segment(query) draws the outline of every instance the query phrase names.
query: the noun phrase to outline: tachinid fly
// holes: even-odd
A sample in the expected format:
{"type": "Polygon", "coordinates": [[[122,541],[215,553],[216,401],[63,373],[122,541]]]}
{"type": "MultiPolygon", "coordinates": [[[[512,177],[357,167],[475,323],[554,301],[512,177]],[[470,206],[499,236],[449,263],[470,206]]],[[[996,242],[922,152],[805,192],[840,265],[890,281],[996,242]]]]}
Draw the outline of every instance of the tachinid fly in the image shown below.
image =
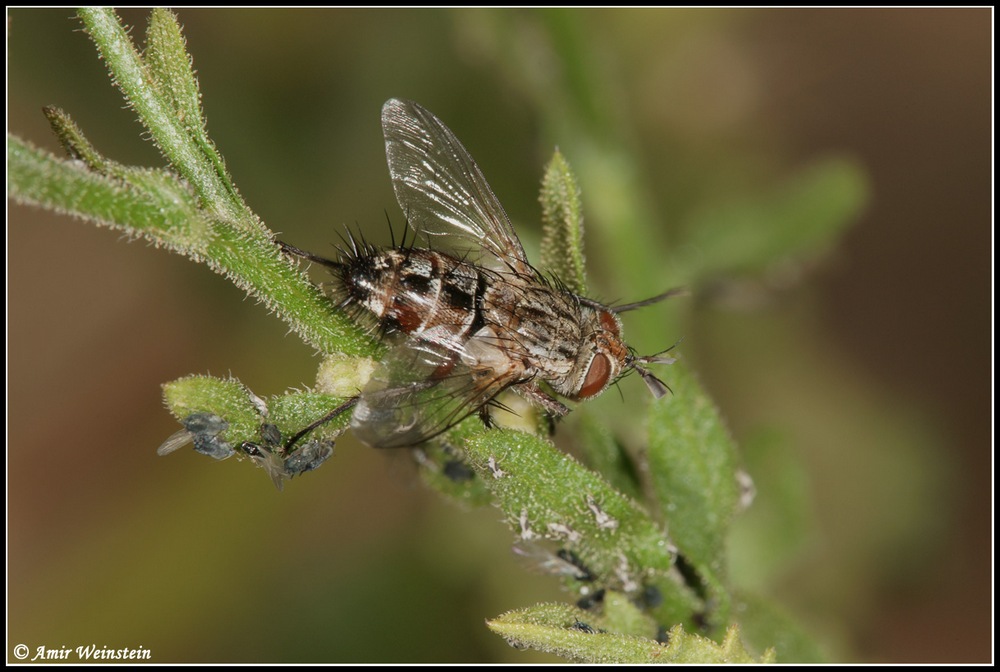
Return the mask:
{"type": "Polygon", "coordinates": [[[437,435],[489,404],[500,391],[510,388],[557,418],[570,410],[541,386],[571,400],[594,398],[626,372],[637,370],[655,396],[661,397],[669,388],[643,367],[643,363],[671,363],[673,359],[655,356],[637,357],[623,340],[618,313],[658,301],[674,293],[669,292],[639,303],[611,307],[573,293],[532,268],[503,209],[474,160],[451,131],[438,118],[416,103],[392,99],[383,106],[382,121],[389,169],[396,196],[410,226],[429,241],[442,236],[453,254],[405,245],[382,250],[352,239],[338,260],[325,259],[285,244],[285,251],[329,267],[338,280],[343,306],[371,315],[386,336],[398,339],[359,395],[350,426],[360,440],[375,447],[412,446],[437,435]]]}

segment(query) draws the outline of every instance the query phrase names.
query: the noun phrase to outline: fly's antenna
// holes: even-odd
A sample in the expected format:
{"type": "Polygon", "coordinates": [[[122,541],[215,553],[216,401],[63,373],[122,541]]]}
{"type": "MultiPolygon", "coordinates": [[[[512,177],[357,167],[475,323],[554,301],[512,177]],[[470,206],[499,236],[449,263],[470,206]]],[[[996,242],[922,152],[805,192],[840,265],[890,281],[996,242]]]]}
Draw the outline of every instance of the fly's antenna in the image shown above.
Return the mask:
{"type": "MultiPolygon", "coordinates": [[[[678,346],[680,339],[668,348],[654,355],[642,356],[630,356],[626,366],[633,369],[640,375],[650,391],[656,399],[661,398],[672,391],[668,385],[658,378],[649,369],[639,364],[673,364],[676,358],[660,356],[678,346]]],[[[675,296],[687,295],[688,291],[683,287],[677,287],[668,290],[658,295],[641,301],[610,307],[611,312],[617,314],[654,304],[675,296]]]]}
{"type": "Polygon", "coordinates": [[[616,314],[651,305],[672,297],[686,295],[690,292],[684,287],[676,287],[648,299],[618,306],[610,307],[610,310],[616,314]]]}
{"type": "Polygon", "coordinates": [[[650,391],[656,399],[660,399],[668,393],[672,393],[671,388],[647,369],[636,364],[631,365],[640,375],[650,391]]]}
{"type": "MultiPolygon", "coordinates": [[[[640,375],[650,391],[657,400],[668,393],[672,393],[671,388],[641,364],[673,364],[677,358],[661,356],[677,347],[682,339],[679,340],[661,352],[646,356],[630,357],[627,366],[633,369],[640,375]]],[[[667,297],[661,295],[661,297],[654,297],[654,299],[667,297]]]]}

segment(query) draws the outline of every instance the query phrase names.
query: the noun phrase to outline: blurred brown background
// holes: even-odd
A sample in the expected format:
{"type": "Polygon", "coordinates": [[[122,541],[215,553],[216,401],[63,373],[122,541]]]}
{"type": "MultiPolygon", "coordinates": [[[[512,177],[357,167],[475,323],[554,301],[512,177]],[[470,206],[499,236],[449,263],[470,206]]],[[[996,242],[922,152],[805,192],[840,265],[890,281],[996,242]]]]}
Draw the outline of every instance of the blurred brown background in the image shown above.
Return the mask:
{"type": "MultiPolygon", "coordinates": [[[[870,205],[832,257],[763,311],[742,314],[705,306],[686,329],[684,345],[743,446],[777,426],[808,477],[813,510],[802,513],[810,537],[780,574],[758,575],[737,531],[733,544],[733,579],[776,600],[810,627],[836,660],[985,662],[992,658],[991,243],[991,9],[917,10],[576,10],[572,19],[590,44],[650,185],[658,188],[666,231],[684,216],[686,203],[712,201],[723,184],[750,173],[779,176],[831,151],[855,157],[870,173],[870,205]]],[[[547,658],[510,649],[482,626],[483,619],[545,599],[563,599],[551,579],[527,574],[509,554],[510,537],[495,511],[462,512],[425,491],[382,456],[344,441],[332,462],[276,493],[261,472],[188,453],[158,459],[154,449],[178,427],[161,406],[159,384],[190,373],[233,374],[263,395],[310,383],[318,361],[282,324],[206,268],[90,225],[8,203],[8,661],[13,646],[145,646],[158,661],[526,661],[547,658]]],[[[270,227],[301,247],[322,252],[344,224],[384,227],[384,210],[399,220],[386,173],[378,113],[383,100],[395,96],[417,99],[444,119],[473,152],[515,222],[534,222],[538,175],[559,133],[542,128],[506,60],[525,59],[552,13],[497,11],[184,10],[179,13],[201,82],[210,129],[244,197],[270,227]],[[500,22],[516,42],[486,45],[500,22]]],[[[8,129],[42,147],[58,149],[39,108],[53,103],[70,112],[100,151],[127,164],[163,165],[109,80],[79,24],[67,10],[8,10],[8,129]]],[[[141,40],[145,13],[121,13],[141,40]]],[[[590,257],[606,275],[615,264],[591,247],[590,257]]],[[[635,288],[636,299],[660,288],[635,288]]]]}

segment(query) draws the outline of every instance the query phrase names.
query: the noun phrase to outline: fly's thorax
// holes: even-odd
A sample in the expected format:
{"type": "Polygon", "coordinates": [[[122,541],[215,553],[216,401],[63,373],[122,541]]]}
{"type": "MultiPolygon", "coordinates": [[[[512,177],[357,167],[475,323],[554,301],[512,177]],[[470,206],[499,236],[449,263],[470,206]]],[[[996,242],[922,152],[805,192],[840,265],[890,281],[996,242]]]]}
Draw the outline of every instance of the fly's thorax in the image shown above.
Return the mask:
{"type": "Polygon", "coordinates": [[[573,399],[585,399],[598,395],[619,376],[626,366],[630,352],[621,338],[621,325],[617,316],[607,308],[560,288],[512,274],[502,276],[504,280],[488,287],[483,304],[487,323],[498,325],[500,333],[506,333],[510,342],[508,350],[511,354],[519,353],[525,360],[525,368],[547,382],[558,394],[573,399]]]}
{"type": "Polygon", "coordinates": [[[523,359],[526,369],[552,385],[561,395],[573,388],[566,381],[570,380],[585,333],[584,319],[580,302],[573,294],[550,286],[534,278],[511,273],[498,275],[499,281],[488,284],[483,301],[483,313],[486,324],[493,326],[503,341],[503,345],[511,356],[523,359]]]}
{"type": "Polygon", "coordinates": [[[443,328],[454,334],[465,334],[475,327],[478,297],[484,282],[481,269],[450,256],[429,250],[416,248],[379,250],[369,254],[354,256],[343,262],[339,277],[348,303],[360,307],[373,316],[385,331],[418,334],[435,327],[443,328]]]}

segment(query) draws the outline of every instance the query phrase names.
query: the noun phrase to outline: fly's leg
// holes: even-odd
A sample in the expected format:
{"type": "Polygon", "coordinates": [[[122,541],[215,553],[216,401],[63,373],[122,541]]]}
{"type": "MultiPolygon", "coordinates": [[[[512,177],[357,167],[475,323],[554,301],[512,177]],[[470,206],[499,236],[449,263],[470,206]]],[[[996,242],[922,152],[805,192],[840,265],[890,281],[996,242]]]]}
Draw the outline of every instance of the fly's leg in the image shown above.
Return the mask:
{"type": "Polygon", "coordinates": [[[514,391],[527,400],[543,409],[545,416],[549,436],[555,434],[555,421],[571,412],[569,408],[541,389],[536,383],[530,381],[513,387],[514,391]]]}
{"type": "Polygon", "coordinates": [[[284,450],[285,454],[289,454],[296,443],[304,436],[313,430],[334,419],[344,412],[352,408],[357,404],[359,397],[355,396],[350,398],[316,421],[307,426],[292,437],[285,445],[284,450]]]}
{"type": "Polygon", "coordinates": [[[535,404],[540,407],[547,413],[555,418],[559,418],[566,415],[570,412],[569,408],[544,391],[533,382],[529,381],[512,387],[515,391],[530,402],[535,404]]]}
{"type": "Polygon", "coordinates": [[[483,424],[486,429],[491,429],[494,425],[493,420],[488,408],[489,404],[484,404],[478,411],[479,417],[483,424]]]}

